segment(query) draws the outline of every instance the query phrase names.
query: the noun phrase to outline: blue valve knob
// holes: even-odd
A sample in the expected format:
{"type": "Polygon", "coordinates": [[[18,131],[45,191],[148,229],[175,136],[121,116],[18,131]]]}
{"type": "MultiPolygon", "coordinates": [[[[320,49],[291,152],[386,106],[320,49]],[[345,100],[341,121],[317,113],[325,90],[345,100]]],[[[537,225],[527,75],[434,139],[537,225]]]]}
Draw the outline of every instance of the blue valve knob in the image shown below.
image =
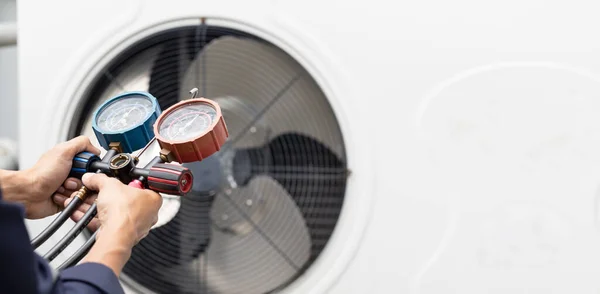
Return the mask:
{"type": "Polygon", "coordinates": [[[78,154],[73,158],[72,166],[69,177],[81,178],[86,172],[91,172],[90,168],[92,163],[101,159],[94,154],[89,152],[82,152],[78,154]]]}
{"type": "Polygon", "coordinates": [[[95,112],[92,127],[100,145],[108,151],[110,143],[120,143],[123,153],[130,153],[143,147],[154,137],[153,125],[160,114],[161,110],[156,98],[149,93],[137,91],[139,92],[127,92],[114,97],[110,99],[100,106],[95,112]]]}

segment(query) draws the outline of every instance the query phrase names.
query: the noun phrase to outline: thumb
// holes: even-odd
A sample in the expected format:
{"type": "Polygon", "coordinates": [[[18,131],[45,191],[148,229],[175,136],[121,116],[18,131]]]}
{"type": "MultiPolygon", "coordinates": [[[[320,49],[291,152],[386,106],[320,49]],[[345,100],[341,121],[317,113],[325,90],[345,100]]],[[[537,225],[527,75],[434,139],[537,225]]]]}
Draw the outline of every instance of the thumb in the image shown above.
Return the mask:
{"type": "Polygon", "coordinates": [[[82,180],[83,183],[88,189],[96,191],[100,191],[105,184],[110,178],[103,174],[87,173],[83,175],[82,180]]]}
{"type": "Polygon", "coordinates": [[[100,154],[100,150],[94,146],[92,144],[88,137],[82,135],[68,141],[64,143],[67,151],[71,157],[72,157],[79,153],[84,151],[88,151],[98,155],[100,154]]]}

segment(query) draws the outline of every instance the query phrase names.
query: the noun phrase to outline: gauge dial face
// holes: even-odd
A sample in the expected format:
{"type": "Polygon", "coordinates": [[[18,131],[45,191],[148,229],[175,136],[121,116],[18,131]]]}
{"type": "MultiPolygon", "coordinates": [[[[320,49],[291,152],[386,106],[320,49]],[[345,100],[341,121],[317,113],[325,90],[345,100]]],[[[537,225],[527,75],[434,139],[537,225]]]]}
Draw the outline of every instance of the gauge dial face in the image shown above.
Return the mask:
{"type": "Polygon", "coordinates": [[[105,106],[98,114],[96,118],[96,123],[99,129],[104,132],[118,132],[130,129],[144,122],[149,115],[154,112],[153,102],[143,95],[132,95],[114,101],[105,106]]]}
{"type": "Polygon", "coordinates": [[[163,119],[158,128],[159,133],[164,139],[172,141],[182,141],[194,139],[203,134],[212,126],[217,116],[217,110],[209,104],[201,103],[183,105],[170,113],[163,119]]]}

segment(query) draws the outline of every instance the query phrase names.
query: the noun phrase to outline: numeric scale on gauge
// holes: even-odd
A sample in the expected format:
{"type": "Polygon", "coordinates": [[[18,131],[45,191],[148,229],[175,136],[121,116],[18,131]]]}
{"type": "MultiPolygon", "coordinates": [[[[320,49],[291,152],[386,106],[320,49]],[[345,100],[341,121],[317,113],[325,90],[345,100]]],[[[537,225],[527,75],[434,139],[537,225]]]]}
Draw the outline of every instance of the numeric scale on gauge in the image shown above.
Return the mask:
{"type": "MultiPolygon", "coordinates": [[[[116,178],[130,186],[142,189],[149,189],[166,194],[183,196],[191,190],[193,183],[193,175],[190,170],[178,164],[170,164],[170,162],[186,163],[200,161],[218,151],[229,136],[219,105],[210,99],[196,98],[197,89],[192,89],[192,99],[181,101],[162,112],[156,98],[146,92],[126,92],[110,99],[100,106],[95,112],[92,127],[100,145],[108,152],[101,158],[88,152],[83,152],[74,157],[70,176],[79,178],[85,173],[90,172],[103,173],[116,178]],[[161,148],[160,153],[142,167],[138,167],[140,157],[156,139],[161,148]],[[134,150],[141,150],[134,156],[130,155],[134,150]]],[[[89,193],[87,187],[82,187],[69,204],[50,225],[31,241],[35,249],[48,239],[85,200],[89,193]]],[[[89,223],[98,212],[95,202],[84,215],[62,239],[43,256],[50,261],[60,254],[89,223]]],[[[95,232],[77,252],[57,268],[60,269],[75,265],[89,250],[95,241],[95,232]]]]}

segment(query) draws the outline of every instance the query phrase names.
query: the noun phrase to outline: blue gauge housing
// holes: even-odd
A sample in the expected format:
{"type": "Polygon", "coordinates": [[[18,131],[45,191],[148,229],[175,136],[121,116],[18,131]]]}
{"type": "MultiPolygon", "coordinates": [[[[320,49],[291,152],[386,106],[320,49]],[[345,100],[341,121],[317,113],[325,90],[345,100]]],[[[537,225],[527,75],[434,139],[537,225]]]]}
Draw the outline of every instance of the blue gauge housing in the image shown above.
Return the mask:
{"type": "Polygon", "coordinates": [[[92,126],[94,132],[100,144],[104,149],[108,150],[110,142],[119,142],[124,153],[131,153],[136,150],[143,148],[154,136],[153,125],[161,113],[161,110],[156,98],[149,93],[140,91],[123,93],[108,100],[104,103],[95,111],[92,126]],[[113,132],[102,130],[97,123],[98,117],[103,110],[117,100],[133,97],[145,96],[152,104],[152,108],[154,111],[147,114],[143,122],[129,128],[113,132]]]}

